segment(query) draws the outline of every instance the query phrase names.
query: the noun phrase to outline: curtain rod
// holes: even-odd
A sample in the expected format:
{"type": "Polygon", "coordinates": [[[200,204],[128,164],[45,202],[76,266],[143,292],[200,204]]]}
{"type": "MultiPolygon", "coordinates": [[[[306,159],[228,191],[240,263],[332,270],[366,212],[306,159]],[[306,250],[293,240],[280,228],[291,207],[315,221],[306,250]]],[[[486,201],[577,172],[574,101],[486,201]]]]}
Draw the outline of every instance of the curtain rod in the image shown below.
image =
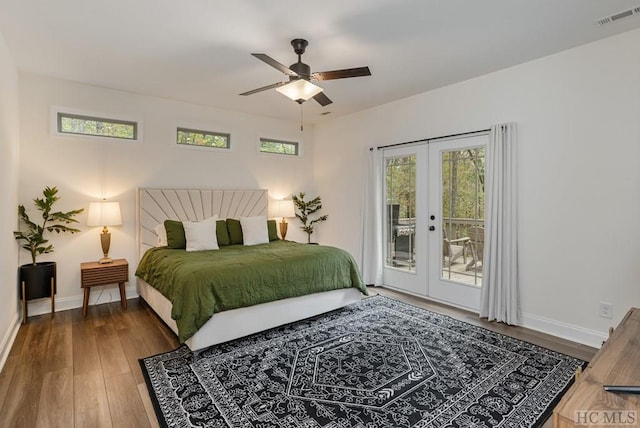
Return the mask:
{"type": "MultiPolygon", "coordinates": [[[[423,142],[427,142],[428,143],[434,140],[438,140],[448,138],[458,137],[487,132],[491,129],[481,129],[483,130],[472,131],[460,133],[437,137],[432,138],[428,138],[399,143],[390,144],[376,147],[377,150],[393,147],[411,144],[423,142]]],[[[373,147],[368,150],[373,151],[373,147]]]]}

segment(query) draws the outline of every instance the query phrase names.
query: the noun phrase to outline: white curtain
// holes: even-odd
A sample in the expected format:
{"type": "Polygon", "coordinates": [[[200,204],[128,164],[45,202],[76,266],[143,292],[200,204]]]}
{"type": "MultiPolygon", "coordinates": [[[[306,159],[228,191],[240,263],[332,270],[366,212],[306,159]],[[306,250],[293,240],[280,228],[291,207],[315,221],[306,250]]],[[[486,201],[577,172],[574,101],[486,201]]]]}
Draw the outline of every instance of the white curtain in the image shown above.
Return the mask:
{"type": "Polygon", "coordinates": [[[483,263],[483,281],[481,297],[480,316],[493,320],[510,324],[520,324],[521,320],[519,300],[517,214],[516,123],[493,125],[490,132],[486,156],[486,196],[485,245],[483,263]]]}
{"type": "Polygon", "coordinates": [[[368,151],[368,158],[367,173],[363,198],[363,210],[362,257],[361,264],[363,271],[363,278],[366,284],[381,285],[383,280],[383,246],[382,225],[383,219],[382,184],[383,172],[382,157],[383,151],[374,148],[368,151]]]}

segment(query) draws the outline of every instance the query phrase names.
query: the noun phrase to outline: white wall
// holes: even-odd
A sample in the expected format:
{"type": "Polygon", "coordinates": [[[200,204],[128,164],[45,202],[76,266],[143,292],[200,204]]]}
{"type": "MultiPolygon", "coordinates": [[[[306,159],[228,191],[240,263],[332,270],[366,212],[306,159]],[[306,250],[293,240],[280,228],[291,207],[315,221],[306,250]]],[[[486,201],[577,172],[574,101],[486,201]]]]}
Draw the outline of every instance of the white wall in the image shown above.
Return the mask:
{"type": "Polygon", "coordinates": [[[18,248],[12,234],[17,225],[18,151],[19,120],[18,77],[15,65],[7,48],[3,37],[0,32],[0,159],[2,163],[0,170],[0,200],[4,203],[0,204],[0,271],[0,371],[4,365],[9,351],[19,325],[19,310],[17,284],[18,248]]]}
{"type": "MultiPolygon", "coordinates": [[[[109,228],[112,234],[110,257],[127,258],[130,263],[129,296],[135,292],[134,271],[137,259],[135,248],[135,187],[215,188],[268,189],[272,197],[280,198],[301,191],[312,191],[313,151],[311,147],[313,127],[307,125],[302,135],[297,124],[163,99],[122,92],[28,74],[20,74],[20,170],[19,201],[30,208],[34,197],[39,196],[44,186],[57,186],[61,197],[56,208],[64,211],[88,207],[89,202],[104,198],[120,201],[124,225],[109,228]],[[62,137],[52,134],[50,127],[51,106],[62,106],[108,117],[131,118],[142,122],[142,143],[71,136],[62,137]],[[176,125],[231,133],[231,152],[177,147],[175,141],[176,125]],[[257,149],[260,136],[302,142],[302,157],[295,157],[260,154],[257,149]]],[[[86,211],[78,217],[82,234],[50,235],[56,252],[42,257],[39,261],[53,260],[58,262],[58,290],[55,307],[61,309],[82,306],[79,263],[100,259],[99,228],[86,227],[86,211]]],[[[108,287],[102,295],[94,289],[91,294],[91,302],[118,301],[117,287],[108,287]]],[[[30,313],[48,312],[49,299],[30,301],[30,313]]],[[[292,224],[287,238],[302,241],[306,236],[292,224]]],[[[20,263],[29,263],[29,253],[21,250],[20,263]]]]}
{"type": "Polygon", "coordinates": [[[362,195],[367,147],[488,128],[492,124],[511,121],[518,122],[519,154],[520,274],[525,325],[596,346],[605,336],[609,326],[616,325],[631,306],[640,306],[640,289],[638,263],[640,252],[640,58],[636,51],[640,41],[640,29],[491,74],[317,125],[315,131],[315,184],[335,227],[322,229],[322,240],[360,255],[362,195]],[[598,317],[599,301],[613,303],[614,320],[598,317]]]}
{"type": "MultiPolygon", "coordinates": [[[[362,196],[365,159],[368,147],[485,128],[497,122],[516,121],[519,127],[519,147],[522,301],[526,325],[595,345],[632,305],[640,305],[640,288],[636,284],[636,257],[640,252],[637,221],[640,216],[640,57],[634,52],[640,40],[640,31],[634,31],[495,73],[345,117],[330,120],[314,127],[305,127],[303,157],[294,159],[257,154],[255,147],[259,136],[300,140],[296,124],[25,74],[20,75],[20,165],[19,202],[27,204],[47,185],[58,185],[62,198],[58,207],[65,210],[83,207],[103,196],[122,203],[124,225],[112,229],[112,255],[135,262],[134,193],[136,186],[268,188],[275,197],[302,191],[321,195],[329,221],[318,226],[317,240],[344,248],[360,257],[362,196]],[[144,124],[142,144],[53,136],[49,129],[51,105],[137,118],[144,124]],[[172,142],[178,123],[231,132],[235,149],[229,153],[179,149],[172,142]],[[614,305],[614,320],[604,320],[596,314],[600,300],[614,305]]],[[[53,236],[56,252],[41,259],[59,261],[59,309],[81,305],[79,262],[99,258],[98,228],[89,228],[81,224],[82,234],[53,236]]],[[[306,239],[293,223],[289,233],[296,241],[306,239]]],[[[32,311],[48,311],[48,301],[36,302],[32,311]]],[[[1,107],[0,116],[12,118],[17,115],[11,108],[1,107]]],[[[113,287],[99,301],[119,299],[113,287]]],[[[11,281],[16,282],[13,263],[9,264],[11,281]]],[[[28,255],[21,251],[20,263],[28,262],[28,255]]],[[[15,220],[12,206],[7,210],[15,220]]]]}

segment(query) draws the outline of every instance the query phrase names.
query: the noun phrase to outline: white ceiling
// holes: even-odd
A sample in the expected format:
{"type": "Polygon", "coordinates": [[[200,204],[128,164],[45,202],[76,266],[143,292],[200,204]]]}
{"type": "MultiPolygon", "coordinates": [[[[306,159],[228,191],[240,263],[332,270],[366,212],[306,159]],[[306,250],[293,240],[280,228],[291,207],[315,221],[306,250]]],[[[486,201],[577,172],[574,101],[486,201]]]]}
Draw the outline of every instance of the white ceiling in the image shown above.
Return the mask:
{"type": "Polygon", "coordinates": [[[597,19],[637,6],[640,0],[328,0],[320,1],[290,0],[0,0],[0,30],[20,71],[34,73],[132,92],[169,98],[289,120],[298,120],[299,106],[273,90],[245,97],[238,93],[287,79],[283,74],[251,56],[252,52],[265,53],[287,66],[297,60],[289,43],[292,38],[306,38],[310,44],[303,59],[315,72],[369,65],[373,76],[319,82],[334,103],[324,108],[313,101],[305,103],[305,121],[311,123],[361,110],[518,64],[619,33],[640,27],[640,14],[603,26],[596,25],[597,19]]]}

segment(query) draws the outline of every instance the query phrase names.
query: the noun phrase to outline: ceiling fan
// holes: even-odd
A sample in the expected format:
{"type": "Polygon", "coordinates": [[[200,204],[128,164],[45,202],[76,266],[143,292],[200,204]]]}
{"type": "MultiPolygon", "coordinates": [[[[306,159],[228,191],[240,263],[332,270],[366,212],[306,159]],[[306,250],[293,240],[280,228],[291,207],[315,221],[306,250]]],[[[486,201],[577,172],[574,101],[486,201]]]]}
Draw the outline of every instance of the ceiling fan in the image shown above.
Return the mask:
{"type": "Polygon", "coordinates": [[[308,41],[303,39],[295,39],[290,42],[294,51],[298,56],[298,62],[287,67],[264,53],[252,53],[253,56],[257,58],[280,71],[289,77],[289,81],[281,82],[276,83],[242,93],[239,95],[246,96],[274,88],[291,99],[301,104],[311,98],[317,101],[320,105],[325,106],[333,102],[324,94],[323,89],[310,82],[312,80],[316,81],[327,80],[366,76],[370,76],[371,73],[368,67],[361,67],[346,69],[311,73],[311,67],[301,61],[301,57],[308,45],[308,41]]]}

